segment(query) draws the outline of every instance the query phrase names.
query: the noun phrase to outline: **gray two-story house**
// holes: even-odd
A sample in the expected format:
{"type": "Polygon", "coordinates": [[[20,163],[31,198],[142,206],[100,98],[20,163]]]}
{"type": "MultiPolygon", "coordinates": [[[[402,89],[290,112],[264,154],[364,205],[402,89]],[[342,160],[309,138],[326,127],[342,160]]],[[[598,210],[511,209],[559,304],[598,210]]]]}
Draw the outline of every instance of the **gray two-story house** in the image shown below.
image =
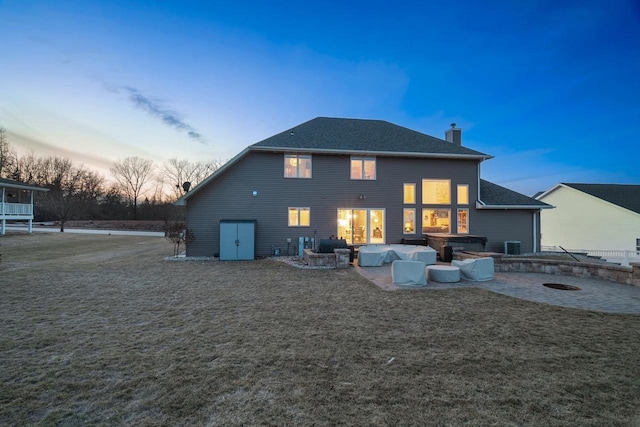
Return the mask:
{"type": "Polygon", "coordinates": [[[177,204],[186,205],[186,224],[196,238],[187,245],[187,256],[215,256],[227,247],[241,244],[237,234],[227,232],[226,224],[249,224],[255,257],[272,255],[276,247],[283,253],[296,254],[300,237],[310,240],[341,238],[351,245],[384,244],[418,240],[430,235],[463,236],[480,236],[486,239],[486,251],[502,252],[506,241],[519,241],[523,252],[539,250],[540,210],[550,205],[480,179],[480,164],[492,156],[464,147],[461,140],[461,130],[453,126],[446,131],[444,141],[385,121],[318,117],[248,147],[180,199],[177,204]]]}

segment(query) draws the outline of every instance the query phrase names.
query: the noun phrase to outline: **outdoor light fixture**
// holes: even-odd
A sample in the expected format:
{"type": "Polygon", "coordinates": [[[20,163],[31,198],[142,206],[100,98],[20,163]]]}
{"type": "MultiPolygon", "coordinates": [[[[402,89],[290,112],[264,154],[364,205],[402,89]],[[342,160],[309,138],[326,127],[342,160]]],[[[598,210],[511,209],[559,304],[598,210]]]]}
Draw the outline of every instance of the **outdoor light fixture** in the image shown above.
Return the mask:
{"type": "Polygon", "coordinates": [[[358,199],[362,200],[366,199],[366,197],[364,193],[360,193],[358,196],[358,199]]]}
{"type": "Polygon", "coordinates": [[[252,194],[254,197],[258,196],[258,191],[256,190],[255,189],[252,193],[252,194]]]}

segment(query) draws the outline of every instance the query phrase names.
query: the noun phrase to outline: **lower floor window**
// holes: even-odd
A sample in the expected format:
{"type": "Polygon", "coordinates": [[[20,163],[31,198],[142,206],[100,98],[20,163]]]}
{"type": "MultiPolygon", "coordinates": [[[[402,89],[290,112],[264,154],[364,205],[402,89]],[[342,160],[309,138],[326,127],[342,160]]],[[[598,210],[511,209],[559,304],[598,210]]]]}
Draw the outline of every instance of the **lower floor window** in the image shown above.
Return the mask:
{"type": "Polygon", "coordinates": [[[288,226],[310,226],[310,208],[294,207],[290,207],[288,210],[288,226]]]}
{"type": "Polygon", "coordinates": [[[450,209],[434,209],[426,208],[422,210],[422,234],[431,233],[450,233],[450,209]]]}
{"type": "Polygon", "coordinates": [[[346,240],[349,245],[381,244],[385,243],[385,209],[338,209],[338,221],[337,234],[338,238],[346,240]]]}
{"type": "Polygon", "coordinates": [[[416,210],[411,208],[404,208],[403,211],[403,234],[415,234],[415,228],[416,224],[415,219],[415,214],[416,210]]]}
{"type": "Polygon", "coordinates": [[[636,239],[636,251],[639,252],[640,252],[640,239],[636,239]]]}
{"type": "Polygon", "coordinates": [[[457,234],[465,234],[469,233],[469,224],[468,220],[469,214],[469,209],[457,209],[457,234]]]}

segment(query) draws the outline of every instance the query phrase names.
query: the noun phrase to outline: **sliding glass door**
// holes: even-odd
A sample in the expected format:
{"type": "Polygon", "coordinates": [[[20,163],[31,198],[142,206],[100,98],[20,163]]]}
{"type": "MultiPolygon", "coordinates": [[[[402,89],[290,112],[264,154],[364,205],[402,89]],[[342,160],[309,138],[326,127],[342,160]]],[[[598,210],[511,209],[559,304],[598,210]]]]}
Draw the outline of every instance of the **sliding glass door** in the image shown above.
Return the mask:
{"type": "Polygon", "coordinates": [[[349,245],[381,244],[385,243],[385,213],[384,209],[338,209],[338,218],[337,237],[346,240],[349,245]]]}

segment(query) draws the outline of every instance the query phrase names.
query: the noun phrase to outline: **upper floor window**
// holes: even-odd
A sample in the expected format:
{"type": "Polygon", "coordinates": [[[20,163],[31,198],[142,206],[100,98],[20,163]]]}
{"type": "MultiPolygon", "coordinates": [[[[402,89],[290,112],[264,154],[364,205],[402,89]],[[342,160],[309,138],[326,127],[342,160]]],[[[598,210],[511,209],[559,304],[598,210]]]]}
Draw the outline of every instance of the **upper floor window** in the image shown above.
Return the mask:
{"type": "Polygon", "coordinates": [[[465,184],[464,185],[460,184],[462,185],[457,185],[457,203],[461,205],[465,205],[469,204],[469,186],[465,184]]]}
{"type": "Polygon", "coordinates": [[[311,159],[311,155],[305,155],[285,154],[284,159],[284,176],[287,178],[311,178],[311,170],[312,164],[311,159]]]}
{"type": "Polygon", "coordinates": [[[356,180],[376,180],[376,159],[373,157],[351,157],[351,179],[356,180]]]}
{"type": "Polygon", "coordinates": [[[450,189],[451,185],[450,180],[442,180],[422,179],[422,204],[451,204],[451,191],[450,189]]]}
{"type": "Polygon", "coordinates": [[[403,203],[406,204],[415,204],[416,202],[416,184],[412,183],[405,183],[403,186],[403,203]]]}
{"type": "Polygon", "coordinates": [[[310,208],[290,207],[288,210],[288,226],[310,226],[310,208]]]}

